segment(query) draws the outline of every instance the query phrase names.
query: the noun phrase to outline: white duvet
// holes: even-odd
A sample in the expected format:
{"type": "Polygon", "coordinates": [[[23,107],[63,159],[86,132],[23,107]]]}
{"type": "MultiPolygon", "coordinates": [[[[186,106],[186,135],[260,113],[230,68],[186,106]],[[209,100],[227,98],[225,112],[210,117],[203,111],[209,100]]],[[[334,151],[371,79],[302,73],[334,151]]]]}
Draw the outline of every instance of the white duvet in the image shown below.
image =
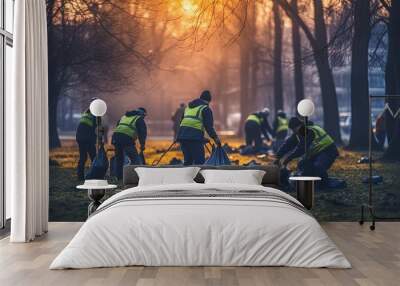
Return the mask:
{"type": "Polygon", "coordinates": [[[280,196],[299,204],[294,198],[278,190],[261,186],[230,184],[182,184],[176,185],[137,187],[120,192],[107,200],[100,206],[99,212],[88,219],[68,245],[51,264],[49,269],[105,267],[136,265],[155,266],[279,266],[349,268],[350,264],[314,218],[294,206],[277,201],[242,197],[192,197],[154,198],[134,200],[118,200],[136,192],[179,190],[206,192],[210,190],[217,191],[263,191],[280,196]]]}

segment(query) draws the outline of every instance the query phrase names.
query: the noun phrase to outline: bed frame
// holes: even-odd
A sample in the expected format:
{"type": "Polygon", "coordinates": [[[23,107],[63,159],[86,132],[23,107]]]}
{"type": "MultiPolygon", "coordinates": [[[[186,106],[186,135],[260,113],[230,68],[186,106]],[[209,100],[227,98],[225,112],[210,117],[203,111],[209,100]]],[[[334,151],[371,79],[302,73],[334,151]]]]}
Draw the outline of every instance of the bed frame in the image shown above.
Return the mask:
{"type": "MultiPolygon", "coordinates": [[[[243,166],[238,166],[234,165],[226,166],[210,166],[204,165],[196,166],[203,170],[207,169],[228,170],[262,170],[267,171],[263,178],[262,183],[263,186],[272,187],[277,189],[281,189],[280,178],[280,169],[278,166],[270,164],[272,165],[243,166]]],[[[136,167],[139,167],[138,165],[128,165],[124,166],[123,173],[123,182],[124,188],[134,187],[138,185],[139,177],[135,170],[136,167]]],[[[140,167],[155,168],[180,168],[185,167],[180,165],[177,166],[173,165],[162,165],[160,166],[140,166],[140,167]]],[[[204,183],[204,179],[200,173],[196,176],[195,181],[199,183],[204,183]]]]}

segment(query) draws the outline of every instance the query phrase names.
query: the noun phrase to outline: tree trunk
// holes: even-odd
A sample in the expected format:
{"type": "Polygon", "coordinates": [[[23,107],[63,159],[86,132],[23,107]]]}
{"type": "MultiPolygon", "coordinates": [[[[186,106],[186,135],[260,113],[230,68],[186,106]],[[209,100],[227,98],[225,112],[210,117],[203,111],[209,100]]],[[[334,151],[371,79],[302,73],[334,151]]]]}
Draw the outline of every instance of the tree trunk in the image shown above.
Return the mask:
{"type": "Polygon", "coordinates": [[[315,36],[315,45],[313,48],[314,56],[319,75],[323,108],[324,129],[332,136],[336,143],[340,144],[342,143],[339,123],[339,117],[337,97],[332,71],[330,67],[328,51],[328,44],[326,27],[324,17],[323,5],[322,0],[313,0],[314,4],[314,14],[315,36]]]}
{"type": "MultiPolygon", "coordinates": [[[[240,108],[241,118],[238,133],[239,137],[243,135],[244,122],[249,112],[248,104],[249,82],[250,60],[249,35],[249,27],[248,23],[245,23],[245,27],[240,35],[240,43],[239,41],[240,49],[240,66],[239,70],[240,74],[240,108]]],[[[247,9],[247,5],[244,3],[242,3],[242,18],[246,20],[247,9]]]]}
{"type": "Polygon", "coordinates": [[[352,149],[364,149],[368,148],[369,138],[369,94],[368,71],[368,50],[370,34],[370,6],[369,1],[363,0],[356,0],[354,7],[354,30],[352,44],[351,80],[351,106],[352,122],[350,140],[348,147],[352,149]]]}
{"type": "Polygon", "coordinates": [[[49,116],[49,148],[51,149],[59,147],[61,147],[61,143],[59,138],[57,126],[57,110],[59,94],[59,91],[57,91],[57,88],[53,87],[54,83],[52,84],[49,78],[49,96],[48,100],[49,116]]]}
{"type": "MultiPolygon", "coordinates": [[[[304,84],[303,80],[302,61],[302,51],[300,31],[299,27],[297,22],[292,19],[292,47],[293,51],[294,71],[295,94],[296,104],[301,101],[304,97],[304,84]]],[[[297,0],[292,0],[291,5],[294,13],[298,13],[298,7],[297,0]]]]}
{"type": "MultiPolygon", "coordinates": [[[[386,66],[385,77],[386,95],[400,95],[400,56],[399,52],[400,48],[400,0],[392,0],[392,4],[389,11],[388,32],[388,49],[386,66]]],[[[400,98],[388,98],[387,103],[395,115],[397,113],[397,117],[393,117],[389,112],[386,112],[385,120],[386,124],[386,129],[389,141],[389,146],[384,155],[384,159],[396,160],[400,160],[400,114],[396,111],[400,110],[400,98]]]]}
{"type": "Polygon", "coordinates": [[[250,10],[251,24],[250,28],[249,47],[251,51],[251,78],[250,95],[249,100],[250,104],[249,107],[249,111],[253,111],[257,109],[258,82],[259,59],[258,55],[259,51],[258,46],[256,40],[256,22],[257,16],[256,5],[256,1],[251,1],[249,5],[250,5],[250,10]]]}
{"type": "Polygon", "coordinates": [[[53,56],[52,52],[54,52],[56,48],[55,43],[55,38],[53,26],[53,15],[54,11],[55,0],[47,0],[47,17],[48,49],[49,53],[48,66],[48,104],[49,144],[49,149],[60,147],[61,145],[59,138],[57,127],[57,111],[58,101],[60,93],[60,88],[57,83],[57,62],[59,59],[53,56]]]}
{"type": "Polygon", "coordinates": [[[283,37],[282,22],[280,12],[279,4],[275,1],[273,3],[274,27],[274,36],[273,69],[273,76],[274,98],[274,104],[275,114],[279,110],[283,110],[284,102],[283,98],[283,94],[282,77],[283,79],[282,70],[282,35],[283,37]]]}
{"type": "Polygon", "coordinates": [[[285,0],[274,0],[277,1],[291,19],[299,25],[308,39],[313,51],[315,61],[319,75],[324,115],[324,126],[328,133],[335,139],[336,143],[342,144],[340,131],[338,106],[335,85],[332,72],[329,61],[328,48],[327,34],[324,16],[324,12],[322,0],[313,0],[314,10],[314,27],[315,33],[313,34],[311,30],[299,14],[294,12],[290,4],[285,0]]]}

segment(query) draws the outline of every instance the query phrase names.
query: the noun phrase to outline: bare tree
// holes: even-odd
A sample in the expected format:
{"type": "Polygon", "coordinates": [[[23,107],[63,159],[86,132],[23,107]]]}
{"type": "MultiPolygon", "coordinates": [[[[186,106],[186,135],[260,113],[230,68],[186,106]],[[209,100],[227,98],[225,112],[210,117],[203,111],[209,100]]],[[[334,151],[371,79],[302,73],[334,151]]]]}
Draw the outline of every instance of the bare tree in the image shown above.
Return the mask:
{"type": "MultiPolygon", "coordinates": [[[[240,35],[239,43],[240,51],[240,67],[239,71],[240,75],[240,107],[241,119],[238,134],[242,135],[245,117],[249,112],[249,106],[248,97],[249,89],[249,79],[250,57],[250,44],[249,37],[250,29],[249,25],[245,25],[240,35]]],[[[248,9],[247,4],[244,0],[241,6],[241,18],[243,21],[247,21],[248,13],[248,9]]]]}
{"type": "MultiPolygon", "coordinates": [[[[304,99],[304,85],[302,65],[302,48],[300,30],[298,23],[292,19],[292,48],[293,52],[294,72],[295,93],[296,103],[304,99]]],[[[291,5],[294,14],[299,14],[298,8],[298,4],[297,0],[292,0],[291,5]]]]}
{"type": "Polygon", "coordinates": [[[370,0],[355,0],[353,5],[354,21],[354,28],[352,42],[351,78],[351,103],[352,125],[349,145],[348,148],[368,148],[369,136],[369,106],[368,102],[369,93],[368,72],[369,50],[369,42],[371,29],[370,20],[370,0]]]}
{"type": "Polygon", "coordinates": [[[138,36],[138,26],[134,16],[129,14],[124,8],[120,1],[102,0],[83,0],[78,2],[71,0],[47,0],[48,45],[49,57],[49,143],[51,148],[60,146],[60,142],[57,129],[57,122],[58,102],[60,98],[68,93],[82,93],[96,96],[100,93],[110,93],[114,92],[123,86],[132,82],[136,65],[140,63],[144,64],[148,62],[147,58],[135,49],[138,36]],[[129,21],[125,21],[128,16],[129,21]]]}
{"type": "Polygon", "coordinates": [[[287,0],[277,0],[288,16],[300,26],[309,42],[312,49],[315,62],[319,75],[323,109],[324,126],[328,132],[335,140],[338,144],[342,142],[341,138],[339,122],[339,117],[337,97],[333,75],[329,60],[329,54],[328,52],[329,44],[327,36],[327,30],[325,21],[324,8],[322,0],[312,0],[314,16],[313,18],[314,24],[314,33],[312,30],[307,24],[300,14],[295,12],[287,0]]]}
{"type": "Polygon", "coordinates": [[[282,21],[280,10],[280,7],[277,1],[273,1],[273,6],[274,28],[274,40],[273,63],[273,76],[274,98],[274,104],[275,112],[281,109],[282,110],[284,105],[283,90],[283,86],[282,82],[283,78],[282,65],[282,40],[283,36],[282,21]]]}
{"type": "Polygon", "coordinates": [[[249,111],[253,111],[257,108],[256,103],[258,92],[258,82],[259,60],[259,46],[257,42],[257,8],[256,1],[251,1],[249,4],[250,24],[249,22],[250,33],[249,38],[251,62],[250,71],[251,80],[250,83],[250,87],[249,108],[248,106],[249,111]]]}

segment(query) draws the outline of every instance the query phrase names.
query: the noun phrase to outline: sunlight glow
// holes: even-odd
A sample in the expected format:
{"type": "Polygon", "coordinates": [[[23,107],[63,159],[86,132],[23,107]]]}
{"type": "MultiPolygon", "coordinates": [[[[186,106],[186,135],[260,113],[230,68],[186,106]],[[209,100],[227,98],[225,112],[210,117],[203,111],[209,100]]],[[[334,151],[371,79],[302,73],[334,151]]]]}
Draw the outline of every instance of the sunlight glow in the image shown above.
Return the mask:
{"type": "Polygon", "coordinates": [[[195,14],[195,13],[197,9],[197,5],[193,2],[195,1],[189,0],[182,0],[181,5],[184,12],[191,15],[195,14]]]}

